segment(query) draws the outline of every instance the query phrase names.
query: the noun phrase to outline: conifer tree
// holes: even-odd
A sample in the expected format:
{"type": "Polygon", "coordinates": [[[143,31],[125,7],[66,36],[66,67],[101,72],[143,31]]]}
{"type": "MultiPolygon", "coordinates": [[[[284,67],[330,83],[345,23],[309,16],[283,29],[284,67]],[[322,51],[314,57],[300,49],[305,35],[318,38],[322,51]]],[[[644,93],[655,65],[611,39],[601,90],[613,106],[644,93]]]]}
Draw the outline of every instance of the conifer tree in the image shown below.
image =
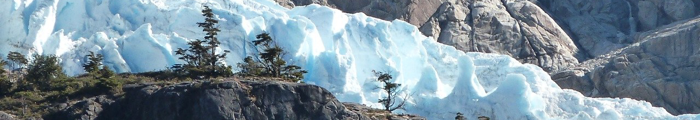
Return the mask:
{"type": "Polygon", "coordinates": [[[384,85],[380,88],[385,92],[387,93],[387,97],[381,98],[378,102],[382,104],[386,111],[388,111],[393,112],[393,111],[398,109],[402,109],[405,104],[405,98],[398,103],[397,102],[400,97],[398,96],[400,84],[392,82],[390,81],[394,78],[387,72],[378,72],[373,70],[372,72],[374,73],[377,78],[377,81],[381,82],[384,85]]]}
{"type": "Polygon", "coordinates": [[[243,63],[238,63],[237,67],[241,69],[240,70],[238,73],[239,75],[244,76],[258,76],[262,75],[263,70],[264,71],[260,64],[254,60],[253,59],[253,58],[249,56],[245,58],[244,59],[243,63]]]}
{"type": "Polygon", "coordinates": [[[4,77],[4,75],[6,71],[5,70],[5,66],[7,65],[7,61],[0,59],[0,77],[4,77]]]}
{"type": "Polygon", "coordinates": [[[11,67],[11,69],[15,69],[20,68],[24,65],[28,64],[28,61],[24,55],[18,52],[9,52],[6,58],[12,62],[11,67]]]}
{"type": "Polygon", "coordinates": [[[16,85],[16,84],[12,82],[7,78],[6,79],[5,72],[6,74],[4,67],[8,63],[4,60],[0,59],[0,97],[4,97],[6,94],[10,93],[15,89],[16,85]]]}
{"type": "Polygon", "coordinates": [[[30,83],[31,85],[25,87],[30,87],[27,89],[35,89],[44,90],[50,87],[51,80],[54,80],[55,78],[66,77],[62,70],[62,68],[59,64],[58,56],[50,55],[42,55],[34,54],[33,56],[34,58],[28,67],[28,71],[25,77],[26,81],[30,83]]]}
{"type": "Polygon", "coordinates": [[[14,70],[19,69],[21,72],[23,66],[29,63],[28,62],[28,61],[24,55],[18,52],[9,52],[7,56],[7,59],[11,62],[10,67],[10,71],[9,78],[14,80],[11,81],[14,81],[19,78],[14,76],[12,74],[14,70]]]}
{"type": "Polygon", "coordinates": [[[221,63],[225,58],[226,54],[230,51],[224,51],[224,53],[217,53],[215,49],[219,47],[220,43],[217,37],[219,30],[216,25],[219,22],[214,17],[212,10],[208,6],[204,6],[204,8],[202,11],[202,15],[205,17],[205,21],[197,23],[199,27],[201,27],[206,34],[204,37],[204,40],[197,39],[197,40],[188,42],[189,48],[184,49],[180,48],[175,51],[176,55],[180,55],[179,59],[180,59],[186,62],[185,64],[177,64],[172,67],[177,72],[183,75],[195,78],[202,76],[208,78],[222,76],[228,76],[232,75],[232,68],[221,63]]]}
{"type": "Polygon", "coordinates": [[[275,44],[271,36],[267,33],[262,33],[256,36],[257,40],[252,41],[258,50],[263,52],[259,53],[257,59],[253,59],[253,57],[246,57],[244,60],[245,63],[239,63],[238,67],[242,70],[237,74],[244,76],[259,76],[281,78],[295,82],[297,82],[304,79],[303,73],[304,74],[308,72],[295,65],[287,65],[286,61],[282,59],[282,55],[284,54],[284,50],[282,48],[275,44]]]}
{"type": "Polygon", "coordinates": [[[85,56],[88,58],[88,62],[84,64],[83,65],[84,70],[89,73],[92,74],[97,72],[101,69],[98,68],[103,65],[102,64],[103,56],[100,54],[95,54],[92,52],[90,52],[90,54],[85,56]]]}
{"type": "Polygon", "coordinates": [[[456,113],[457,116],[455,118],[455,120],[466,120],[466,119],[461,112],[456,113]]]}

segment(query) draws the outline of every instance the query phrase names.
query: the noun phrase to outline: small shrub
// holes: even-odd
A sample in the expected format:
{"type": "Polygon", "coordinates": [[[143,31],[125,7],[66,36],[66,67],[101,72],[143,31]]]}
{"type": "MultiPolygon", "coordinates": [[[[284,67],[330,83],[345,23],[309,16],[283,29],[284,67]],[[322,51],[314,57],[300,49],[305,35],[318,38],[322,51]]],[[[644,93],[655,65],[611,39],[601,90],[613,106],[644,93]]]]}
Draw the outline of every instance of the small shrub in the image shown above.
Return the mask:
{"type": "Polygon", "coordinates": [[[241,70],[237,74],[241,76],[248,77],[258,76],[265,77],[281,78],[284,80],[288,80],[292,82],[298,82],[304,79],[304,74],[308,72],[300,68],[302,67],[294,65],[287,65],[286,61],[282,59],[282,55],[286,52],[280,47],[275,44],[271,36],[267,33],[262,33],[256,36],[257,40],[253,41],[254,44],[258,50],[264,52],[259,53],[257,57],[247,57],[244,59],[244,63],[239,63],[237,67],[241,70]]]}
{"type": "Polygon", "coordinates": [[[456,115],[455,120],[466,120],[466,119],[461,112],[460,112],[456,113],[456,115]]]}
{"type": "Polygon", "coordinates": [[[39,102],[43,100],[44,100],[44,96],[43,98],[39,91],[22,91],[15,93],[14,97],[15,96],[17,98],[21,98],[30,102],[39,102]]]}
{"type": "Polygon", "coordinates": [[[61,67],[58,62],[59,61],[57,57],[53,55],[47,55],[49,56],[34,54],[34,59],[29,65],[28,72],[25,77],[26,81],[30,82],[29,89],[36,90],[34,89],[43,90],[47,90],[50,86],[50,81],[57,78],[65,77],[61,67]]]}
{"type": "Polygon", "coordinates": [[[100,54],[95,54],[92,52],[90,52],[90,54],[85,56],[88,58],[88,62],[84,64],[83,65],[84,70],[89,73],[92,74],[97,72],[101,69],[98,68],[103,65],[102,64],[103,56],[100,54]]]}
{"type": "Polygon", "coordinates": [[[13,81],[12,83],[9,79],[2,77],[0,77],[0,97],[3,97],[12,93],[17,87],[17,86],[13,81]]]}
{"type": "Polygon", "coordinates": [[[11,69],[15,69],[20,68],[24,65],[28,64],[29,61],[28,61],[24,55],[18,52],[9,52],[6,58],[12,62],[11,67],[11,69]]]}
{"type": "Polygon", "coordinates": [[[107,78],[105,79],[100,79],[100,80],[97,85],[99,89],[100,87],[102,92],[103,91],[113,94],[121,94],[122,92],[122,88],[124,83],[116,79],[107,78]]]}
{"type": "Polygon", "coordinates": [[[4,77],[6,72],[4,67],[7,65],[7,61],[0,59],[0,77],[4,77]]]}

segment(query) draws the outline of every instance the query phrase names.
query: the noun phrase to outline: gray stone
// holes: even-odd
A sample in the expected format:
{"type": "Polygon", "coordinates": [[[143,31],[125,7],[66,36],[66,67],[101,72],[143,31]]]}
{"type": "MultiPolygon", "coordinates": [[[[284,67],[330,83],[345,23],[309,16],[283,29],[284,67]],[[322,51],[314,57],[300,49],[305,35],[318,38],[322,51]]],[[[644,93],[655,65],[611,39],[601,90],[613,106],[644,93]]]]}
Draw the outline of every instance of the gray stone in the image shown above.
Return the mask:
{"type": "Polygon", "coordinates": [[[386,20],[391,20],[400,19],[415,25],[419,26],[426,22],[439,6],[443,3],[439,0],[275,0],[281,5],[290,8],[294,5],[298,6],[302,6],[312,4],[317,4],[331,7],[336,8],[344,12],[349,13],[356,13],[361,12],[369,16],[370,16],[386,20]],[[294,4],[287,4],[291,2],[294,4]]]}
{"type": "Polygon", "coordinates": [[[637,3],[638,8],[645,8],[643,9],[639,9],[637,16],[638,16],[643,19],[639,19],[639,21],[642,26],[642,30],[650,30],[656,28],[657,26],[658,21],[660,12],[656,5],[650,1],[641,1],[637,3]]]}
{"type": "Polygon", "coordinates": [[[657,30],[640,33],[640,42],[595,59],[590,60],[578,65],[572,70],[553,73],[552,77],[563,88],[569,88],[578,90],[588,96],[603,97],[622,97],[631,98],[648,101],[653,105],[663,107],[672,114],[700,113],[700,99],[694,99],[699,95],[700,87],[700,75],[698,75],[700,64],[697,63],[700,55],[700,33],[700,17],[695,19],[683,21],[657,30]]]}
{"type": "Polygon", "coordinates": [[[689,0],[665,0],[663,5],[663,9],[665,13],[669,15],[673,20],[683,20],[692,17],[696,14],[695,11],[695,7],[693,2],[689,0]]]}
{"type": "Polygon", "coordinates": [[[13,115],[6,113],[2,111],[0,111],[0,120],[14,120],[14,119],[13,115]]]}

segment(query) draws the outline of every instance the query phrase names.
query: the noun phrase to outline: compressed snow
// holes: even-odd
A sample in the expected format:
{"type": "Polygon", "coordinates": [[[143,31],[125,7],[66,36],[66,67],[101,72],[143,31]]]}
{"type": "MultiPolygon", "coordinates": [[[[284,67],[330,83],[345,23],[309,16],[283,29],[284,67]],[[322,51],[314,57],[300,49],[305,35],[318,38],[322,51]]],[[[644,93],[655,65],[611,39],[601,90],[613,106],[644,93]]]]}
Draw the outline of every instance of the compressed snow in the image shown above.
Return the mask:
{"type": "Polygon", "coordinates": [[[273,0],[33,0],[15,0],[8,4],[0,4],[0,43],[0,54],[16,51],[26,54],[55,54],[60,56],[65,72],[71,76],[85,73],[80,66],[85,60],[85,56],[91,51],[105,55],[105,64],[118,72],[144,72],[164,69],[169,66],[182,62],[174,56],[173,50],[187,47],[186,42],[201,38],[205,34],[194,24],[203,20],[200,11],[202,5],[211,5],[220,22],[221,32],[219,38],[222,42],[219,51],[232,50],[225,61],[229,65],[240,62],[245,56],[254,55],[257,51],[252,48],[250,41],[255,40],[255,35],[268,31],[288,53],[283,57],[291,63],[299,65],[309,71],[304,82],[325,87],[343,102],[355,102],[380,107],[376,100],[386,95],[376,88],[381,84],[375,81],[372,71],[389,71],[402,86],[402,95],[410,95],[405,111],[397,111],[422,115],[431,119],[453,119],[457,112],[465,113],[465,117],[487,116],[495,119],[698,119],[697,115],[673,116],[661,108],[652,107],[650,103],[630,99],[588,98],[575,91],[560,89],[541,68],[528,64],[522,64],[508,56],[482,53],[463,53],[450,46],[440,44],[422,35],[416,27],[402,21],[383,21],[361,14],[346,14],[334,9],[315,5],[299,7],[290,10],[277,5],[273,0]]]}

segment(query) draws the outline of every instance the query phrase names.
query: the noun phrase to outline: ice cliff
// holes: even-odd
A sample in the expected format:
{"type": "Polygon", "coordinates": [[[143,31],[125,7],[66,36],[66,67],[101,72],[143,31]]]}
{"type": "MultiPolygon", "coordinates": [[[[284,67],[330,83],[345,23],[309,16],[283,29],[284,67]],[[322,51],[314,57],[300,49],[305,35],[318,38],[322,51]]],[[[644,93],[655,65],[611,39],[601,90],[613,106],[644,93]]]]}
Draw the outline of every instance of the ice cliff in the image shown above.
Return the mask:
{"type": "Polygon", "coordinates": [[[308,70],[305,82],[326,88],[343,102],[356,102],[378,107],[377,99],[383,96],[372,77],[371,70],[393,71],[397,82],[403,84],[404,94],[412,96],[409,100],[405,112],[417,114],[433,119],[452,119],[457,111],[469,116],[489,116],[493,119],[700,119],[695,115],[672,116],[662,108],[652,107],[650,103],[629,99],[603,98],[587,98],[578,92],[559,88],[545,71],[535,65],[523,64],[512,58],[504,55],[477,53],[464,53],[451,46],[443,45],[424,35],[414,26],[402,21],[384,21],[361,14],[348,14],[326,7],[312,5],[287,9],[270,0],[40,0],[14,0],[0,6],[0,54],[6,54],[10,51],[18,51],[25,54],[55,54],[60,56],[66,74],[75,75],[84,73],[80,65],[85,61],[84,57],[90,50],[105,55],[105,64],[119,72],[143,72],[163,69],[179,62],[172,50],[186,47],[187,41],[201,38],[204,34],[195,24],[203,19],[200,14],[202,5],[211,5],[220,20],[221,31],[219,38],[222,42],[220,49],[233,51],[227,56],[226,63],[233,65],[241,61],[243,57],[257,53],[250,44],[257,34],[268,31],[287,52],[285,59],[308,70]]]}

